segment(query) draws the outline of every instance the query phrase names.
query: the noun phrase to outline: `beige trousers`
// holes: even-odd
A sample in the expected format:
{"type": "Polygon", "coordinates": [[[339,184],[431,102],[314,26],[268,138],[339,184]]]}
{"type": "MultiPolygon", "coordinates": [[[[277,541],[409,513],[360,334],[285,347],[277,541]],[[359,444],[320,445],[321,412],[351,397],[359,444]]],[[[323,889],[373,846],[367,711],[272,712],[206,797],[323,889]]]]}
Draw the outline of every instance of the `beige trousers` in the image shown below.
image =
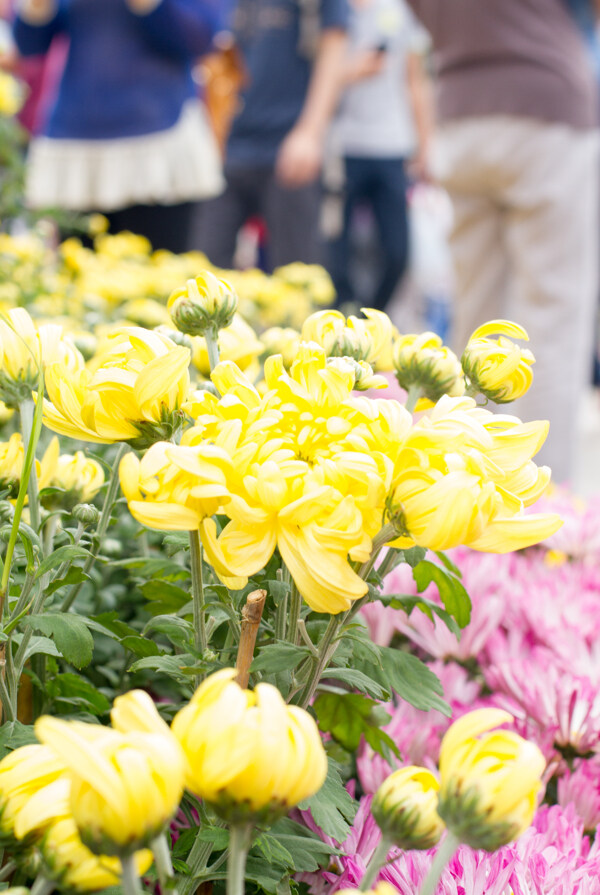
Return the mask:
{"type": "Polygon", "coordinates": [[[459,356],[474,328],[494,317],[512,319],[526,327],[537,362],[534,368],[534,383],[528,395],[504,410],[519,414],[524,420],[550,419],[550,434],[538,460],[552,466],[554,481],[568,481],[573,475],[575,433],[579,400],[590,378],[598,284],[598,254],[600,247],[598,216],[600,198],[597,132],[575,130],[566,126],[507,116],[464,119],[441,126],[435,160],[436,175],[452,197],[455,218],[450,239],[456,278],[456,305],[452,344],[459,356]]]}

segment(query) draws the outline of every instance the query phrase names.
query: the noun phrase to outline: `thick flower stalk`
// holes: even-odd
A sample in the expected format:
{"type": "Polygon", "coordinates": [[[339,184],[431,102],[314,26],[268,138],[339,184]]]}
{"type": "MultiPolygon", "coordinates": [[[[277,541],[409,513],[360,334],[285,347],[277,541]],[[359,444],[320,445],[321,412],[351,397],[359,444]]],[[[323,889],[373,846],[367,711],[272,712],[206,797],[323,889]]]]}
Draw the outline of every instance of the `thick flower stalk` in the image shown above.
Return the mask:
{"type": "Polygon", "coordinates": [[[515,344],[507,336],[528,341],[529,337],[526,331],[517,324],[504,320],[493,320],[476,329],[472,335],[463,353],[461,363],[472,393],[477,392],[498,404],[512,402],[527,392],[533,380],[532,366],[535,361],[532,352],[515,344]],[[499,335],[496,340],[487,338],[493,334],[499,335]]]}
{"type": "Polygon", "coordinates": [[[166,733],[124,732],[96,725],[64,721],[44,715],[36,722],[35,731],[39,739],[51,748],[67,767],[71,783],[70,807],[83,842],[96,854],[107,854],[126,859],[156,838],[175,813],[182,796],[185,766],[182,752],[172,736],[166,733]]]}
{"type": "Polygon", "coordinates": [[[463,716],[451,726],[443,738],[440,753],[440,786],[438,812],[451,833],[460,841],[474,848],[492,851],[517,838],[531,825],[542,785],[541,778],[547,764],[539,748],[513,732],[497,728],[513,720],[510,714],[498,709],[481,709],[463,716]]]}
{"type": "Polygon", "coordinates": [[[166,336],[140,328],[122,328],[112,337],[110,347],[96,358],[93,369],[81,369],[73,373],[62,363],[52,363],[46,369],[46,384],[49,400],[44,402],[44,424],[53,431],[80,440],[100,443],[127,442],[138,448],[172,436],[180,427],[183,420],[182,406],[187,398],[190,386],[189,373],[190,350],[177,345],[166,336]]]}
{"type": "Polygon", "coordinates": [[[186,783],[189,790],[212,805],[219,815],[233,823],[272,822],[321,788],[327,774],[327,759],[316,724],[309,714],[295,706],[286,705],[279,691],[269,684],[259,684],[254,691],[244,690],[235,682],[236,669],[225,669],[213,674],[202,683],[187,706],[178,712],[172,723],[172,731],[181,744],[187,760],[186,783]]]}

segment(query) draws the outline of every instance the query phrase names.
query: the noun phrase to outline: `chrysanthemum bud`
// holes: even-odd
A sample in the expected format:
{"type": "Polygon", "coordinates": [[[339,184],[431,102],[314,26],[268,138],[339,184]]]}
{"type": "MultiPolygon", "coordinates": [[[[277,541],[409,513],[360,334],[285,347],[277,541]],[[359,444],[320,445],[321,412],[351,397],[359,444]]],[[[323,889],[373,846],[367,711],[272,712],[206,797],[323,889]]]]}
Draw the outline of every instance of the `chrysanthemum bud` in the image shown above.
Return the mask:
{"type": "Polygon", "coordinates": [[[531,351],[520,347],[505,336],[511,336],[528,341],[527,331],[513,322],[502,320],[494,320],[480,327],[472,334],[462,356],[462,367],[473,389],[498,404],[512,402],[527,392],[533,380],[532,364],[536,361],[531,351]],[[496,340],[487,338],[491,333],[499,336],[496,340]]]}
{"type": "Polygon", "coordinates": [[[209,330],[217,331],[230,325],[236,312],[238,301],[237,294],[229,283],[217,277],[209,271],[205,271],[196,277],[188,280],[185,287],[176,290],[171,294],[167,306],[177,330],[192,336],[202,336],[209,330]]]}
{"type": "Polygon", "coordinates": [[[377,790],[372,803],[371,811],[385,838],[401,849],[430,849],[438,842],[444,829],[444,825],[437,813],[439,782],[430,771],[422,767],[411,766],[399,769],[390,775],[377,790]]]}
{"type": "Polygon", "coordinates": [[[387,379],[383,376],[375,374],[370,364],[365,361],[358,361],[351,357],[331,357],[327,359],[327,365],[342,370],[350,370],[354,376],[354,389],[358,391],[362,391],[370,389],[380,389],[390,387],[387,379]]]}
{"type": "Polygon", "coordinates": [[[479,709],[462,717],[451,726],[442,740],[440,756],[440,786],[438,812],[450,832],[460,841],[475,849],[494,851],[520,836],[531,824],[537,805],[537,799],[546,762],[539,748],[513,732],[496,728],[513,720],[510,714],[499,709],[479,709]]]}
{"type": "Polygon", "coordinates": [[[188,762],[186,785],[190,791],[212,805],[217,813],[234,824],[255,821],[270,823],[321,788],[327,772],[327,759],[316,724],[307,712],[295,706],[286,705],[279,691],[271,685],[261,682],[254,691],[243,690],[234,680],[236,669],[224,669],[206,678],[187,705],[174,717],[172,729],[182,746],[188,762]]]}
{"type": "Polygon", "coordinates": [[[399,385],[407,391],[412,387],[418,387],[424,397],[436,403],[444,394],[456,397],[464,394],[464,380],[462,368],[455,354],[443,344],[441,339],[435,333],[428,332],[418,335],[401,335],[395,341],[393,351],[394,364],[399,385]]]}
{"type": "Polygon", "coordinates": [[[72,509],[72,514],[76,521],[86,526],[95,526],[98,524],[100,517],[100,511],[94,506],[90,504],[78,504],[72,509]]]}

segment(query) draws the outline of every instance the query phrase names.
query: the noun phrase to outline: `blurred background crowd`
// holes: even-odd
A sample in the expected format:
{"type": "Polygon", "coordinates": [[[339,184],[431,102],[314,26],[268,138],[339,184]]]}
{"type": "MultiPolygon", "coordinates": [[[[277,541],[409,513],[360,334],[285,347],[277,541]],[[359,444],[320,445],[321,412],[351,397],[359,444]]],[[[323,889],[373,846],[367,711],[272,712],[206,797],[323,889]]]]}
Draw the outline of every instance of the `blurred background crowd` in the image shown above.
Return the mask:
{"type": "Polygon", "coordinates": [[[600,190],[598,149],[600,45],[597,35],[598,0],[0,0],[0,64],[29,85],[21,120],[28,132],[26,202],[33,209],[53,208],[76,214],[103,213],[112,232],[128,230],[147,236],[156,250],[201,250],[220,269],[256,267],[269,271],[295,261],[326,266],[336,287],[336,307],[345,312],[367,306],[387,311],[402,331],[434,330],[460,354],[474,328],[492,318],[513,318],[527,329],[536,358],[535,385],[514,409],[523,419],[550,419],[551,431],[543,456],[559,482],[576,477],[576,434],[582,399],[596,377],[600,190]]]}

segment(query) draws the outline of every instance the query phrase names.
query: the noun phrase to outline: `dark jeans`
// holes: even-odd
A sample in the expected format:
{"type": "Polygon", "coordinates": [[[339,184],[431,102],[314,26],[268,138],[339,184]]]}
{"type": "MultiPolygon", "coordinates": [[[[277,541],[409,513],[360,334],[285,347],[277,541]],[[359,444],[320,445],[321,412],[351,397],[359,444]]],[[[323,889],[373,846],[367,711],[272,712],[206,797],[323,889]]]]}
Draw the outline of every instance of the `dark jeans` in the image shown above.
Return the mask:
{"type": "Polygon", "coordinates": [[[321,189],[318,183],[297,189],[287,189],[277,184],[272,167],[244,168],[226,168],[227,187],[223,195],[202,204],[194,231],[193,248],[203,251],[215,266],[225,268],[232,268],[238,232],[247,220],[255,215],[263,218],[267,226],[268,238],[266,257],[268,270],[296,261],[307,263],[322,263],[323,255],[319,226],[321,199],[321,189]]]}
{"type": "Polygon", "coordinates": [[[403,158],[371,158],[345,157],[346,180],[343,230],[339,238],[331,244],[331,269],[338,296],[337,306],[356,301],[351,276],[351,229],[353,213],[358,204],[365,202],[372,208],[379,234],[382,257],[381,274],[372,300],[360,299],[363,305],[384,311],[407,268],[409,242],[406,192],[407,184],[403,158]]]}
{"type": "Polygon", "coordinates": [[[171,205],[136,205],[105,214],[109,222],[109,227],[111,234],[126,230],[142,235],[148,238],[154,249],[162,249],[181,254],[189,249],[190,230],[194,203],[187,202],[171,205]]]}

